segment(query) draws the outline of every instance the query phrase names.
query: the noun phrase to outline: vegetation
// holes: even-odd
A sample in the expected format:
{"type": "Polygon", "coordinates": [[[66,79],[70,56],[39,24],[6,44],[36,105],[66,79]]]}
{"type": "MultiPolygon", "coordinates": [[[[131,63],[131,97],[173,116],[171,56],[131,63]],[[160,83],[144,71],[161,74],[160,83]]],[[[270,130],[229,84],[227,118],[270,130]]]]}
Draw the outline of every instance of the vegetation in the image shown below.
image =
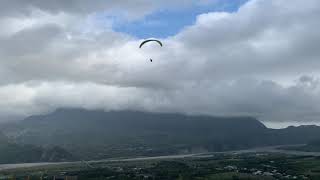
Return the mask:
{"type": "Polygon", "coordinates": [[[91,163],[92,168],[81,164],[55,165],[33,168],[28,168],[4,171],[0,172],[0,176],[9,177],[24,178],[28,176],[38,180],[41,176],[44,179],[53,179],[54,176],[66,177],[66,176],[75,178],[92,180],[97,179],[131,179],[170,180],[174,179],[179,180],[216,180],[239,180],[243,179],[250,180],[298,179],[309,179],[314,180],[319,179],[320,175],[320,158],[307,156],[296,156],[280,154],[252,153],[246,154],[216,154],[206,157],[197,157],[178,159],[133,161],[119,162],[101,162],[91,163]]]}

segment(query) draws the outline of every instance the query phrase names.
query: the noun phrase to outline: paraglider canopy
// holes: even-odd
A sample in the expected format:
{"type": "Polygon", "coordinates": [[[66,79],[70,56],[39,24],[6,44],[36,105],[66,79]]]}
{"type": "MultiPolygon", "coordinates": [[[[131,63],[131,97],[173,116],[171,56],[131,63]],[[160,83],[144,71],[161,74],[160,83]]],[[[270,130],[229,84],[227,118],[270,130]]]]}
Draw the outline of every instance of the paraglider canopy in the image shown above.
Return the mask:
{"type": "MultiPolygon", "coordinates": [[[[163,45],[161,41],[154,39],[149,39],[144,41],[140,44],[139,48],[141,48],[147,43],[151,42],[155,42],[158,43],[162,48],[163,45]]],[[[154,62],[153,61],[150,57],[150,62],[154,62]]]]}
{"type": "Polygon", "coordinates": [[[153,42],[157,42],[162,48],[163,45],[161,41],[154,39],[148,39],[150,40],[146,40],[141,43],[139,47],[140,48],[144,47],[142,46],[145,45],[146,43],[153,42]]]}

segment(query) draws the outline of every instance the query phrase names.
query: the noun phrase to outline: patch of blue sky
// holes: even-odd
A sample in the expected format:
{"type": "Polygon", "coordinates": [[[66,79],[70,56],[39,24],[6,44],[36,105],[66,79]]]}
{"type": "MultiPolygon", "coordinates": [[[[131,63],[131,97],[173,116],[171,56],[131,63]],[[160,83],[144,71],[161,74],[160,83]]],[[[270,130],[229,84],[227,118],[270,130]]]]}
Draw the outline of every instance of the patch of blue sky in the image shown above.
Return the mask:
{"type": "Polygon", "coordinates": [[[118,32],[126,33],[137,38],[166,38],[170,36],[173,36],[179,32],[185,27],[194,24],[197,16],[204,13],[224,11],[225,12],[234,12],[238,10],[240,6],[247,2],[249,0],[220,0],[219,3],[204,3],[204,4],[181,9],[172,9],[160,10],[148,15],[141,19],[133,21],[125,21],[118,19],[114,17],[113,24],[113,29],[118,32]]]}

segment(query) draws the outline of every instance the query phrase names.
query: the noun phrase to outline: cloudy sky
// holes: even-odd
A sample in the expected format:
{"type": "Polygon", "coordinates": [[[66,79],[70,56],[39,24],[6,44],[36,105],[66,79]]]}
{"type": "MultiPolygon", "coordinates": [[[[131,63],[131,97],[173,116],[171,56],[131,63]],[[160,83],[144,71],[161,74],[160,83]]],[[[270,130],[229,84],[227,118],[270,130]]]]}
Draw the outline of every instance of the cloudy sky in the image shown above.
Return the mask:
{"type": "Polygon", "coordinates": [[[222,116],[254,116],[272,126],[283,126],[291,123],[297,124],[320,123],[320,0],[157,0],[89,0],[28,0],[1,0],[0,6],[0,116],[2,121],[14,118],[22,118],[33,114],[46,113],[59,108],[77,108],[115,110],[134,110],[154,112],[177,112],[189,114],[202,114],[222,116]],[[163,48],[151,43],[142,49],[138,48],[140,42],[148,38],[159,38],[165,43],[163,48]],[[155,60],[150,63],[149,58],[155,60]]]}

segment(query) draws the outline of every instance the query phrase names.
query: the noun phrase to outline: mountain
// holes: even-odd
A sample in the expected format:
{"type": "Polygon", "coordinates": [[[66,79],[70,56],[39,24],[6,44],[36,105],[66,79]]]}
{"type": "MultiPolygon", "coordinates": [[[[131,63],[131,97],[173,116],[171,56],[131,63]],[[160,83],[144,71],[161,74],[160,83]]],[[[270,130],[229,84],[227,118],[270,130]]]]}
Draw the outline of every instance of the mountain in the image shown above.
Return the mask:
{"type": "Polygon", "coordinates": [[[292,147],[290,146],[286,147],[282,147],[281,149],[290,150],[300,151],[309,152],[320,152],[320,138],[316,139],[318,140],[314,140],[304,145],[296,146],[292,147]]]}
{"type": "Polygon", "coordinates": [[[320,136],[320,127],[292,127],[280,130],[268,129],[259,121],[250,117],[222,117],[200,116],[188,116],[179,114],[149,113],[129,111],[110,112],[100,111],[90,111],[79,109],[60,109],[52,113],[45,115],[33,116],[29,117],[22,121],[3,125],[1,129],[6,135],[19,144],[31,144],[44,147],[59,146],[76,156],[85,159],[96,159],[117,157],[162,155],[182,153],[190,153],[212,151],[218,151],[242,149],[260,146],[287,144],[305,143],[320,136]]]}
{"type": "Polygon", "coordinates": [[[311,125],[304,125],[302,126],[295,127],[293,126],[289,126],[288,128],[276,130],[270,130],[269,140],[270,138],[272,142],[275,142],[279,144],[306,144],[313,141],[318,140],[320,136],[320,128],[319,126],[311,125]]]}
{"type": "Polygon", "coordinates": [[[0,132],[0,145],[5,144],[6,144],[10,141],[9,140],[4,134],[0,132]]]}
{"type": "Polygon", "coordinates": [[[187,116],[176,114],[159,114],[127,111],[115,112],[93,111],[89,111],[78,109],[61,109],[47,115],[33,116],[17,123],[13,123],[5,126],[2,130],[10,137],[20,144],[32,144],[40,146],[59,146],[64,148],[82,158],[94,159],[121,156],[152,155],[156,155],[180,153],[186,153],[202,151],[219,151],[260,145],[260,137],[268,130],[263,124],[253,118],[245,117],[237,117],[229,118],[202,116],[187,116]]]}
{"type": "Polygon", "coordinates": [[[58,147],[47,148],[43,148],[33,145],[20,145],[10,141],[6,136],[1,133],[0,134],[0,164],[11,163],[20,163],[41,162],[52,162],[63,161],[74,160],[75,158],[69,153],[63,149],[58,147]]]}

